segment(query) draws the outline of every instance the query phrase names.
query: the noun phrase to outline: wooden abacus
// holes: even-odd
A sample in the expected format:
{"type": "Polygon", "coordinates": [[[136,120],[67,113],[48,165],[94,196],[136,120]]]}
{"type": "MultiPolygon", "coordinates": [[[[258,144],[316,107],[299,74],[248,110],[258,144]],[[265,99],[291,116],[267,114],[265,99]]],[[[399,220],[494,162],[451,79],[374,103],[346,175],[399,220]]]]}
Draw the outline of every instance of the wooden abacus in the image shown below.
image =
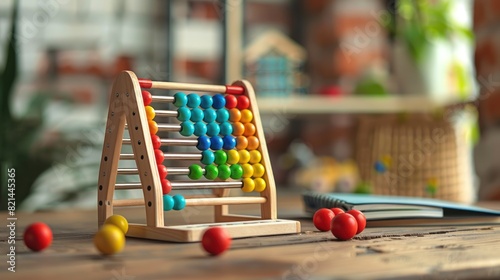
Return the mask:
{"type": "Polygon", "coordinates": [[[204,230],[208,227],[217,225],[225,228],[233,238],[296,233],[300,231],[300,222],[278,219],[276,205],[276,189],[254,92],[249,82],[242,80],[227,86],[163,82],[138,79],[132,71],[122,71],[114,82],[110,98],[109,109],[98,181],[98,222],[101,226],[107,218],[113,214],[113,207],[145,206],[146,224],[130,224],[127,236],[177,242],[187,242],[200,241],[204,230]],[[214,206],[214,220],[207,223],[192,225],[165,225],[164,211],[179,210],[191,206],[214,206]],[[229,213],[229,205],[260,204],[260,216],[237,215],[229,213]],[[141,91],[145,88],[190,91],[217,94],[213,95],[186,94],[179,92],[172,96],[151,96],[149,92],[141,91]],[[207,197],[185,197],[179,194],[170,197],[170,190],[186,190],[191,189],[209,189],[212,193],[207,197]],[[143,199],[114,199],[115,190],[123,190],[142,189],[143,199]],[[163,153],[159,146],[197,146],[198,153],[163,153]],[[164,167],[163,160],[199,160],[204,166],[193,164],[188,167],[164,167]],[[140,183],[117,183],[117,174],[134,174],[140,178],[140,183]],[[148,105],[152,102],[172,103],[178,110],[155,110],[148,105]],[[238,188],[246,192],[258,191],[260,196],[230,196],[231,188],[238,188]],[[181,138],[170,137],[161,140],[156,134],[158,130],[181,134],[181,138]],[[119,160],[135,160],[137,168],[118,168],[119,160]],[[171,181],[171,175],[187,175],[188,179],[197,180],[204,176],[205,180],[193,181],[171,181]],[[153,120],[157,116],[178,119],[175,123],[157,123],[153,120]],[[121,153],[123,143],[132,146],[132,154],[121,153]],[[130,139],[123,139],[124,129],[128,129],[130,139]],[[194,134],[197,138],[189,137],[194,134]]]}

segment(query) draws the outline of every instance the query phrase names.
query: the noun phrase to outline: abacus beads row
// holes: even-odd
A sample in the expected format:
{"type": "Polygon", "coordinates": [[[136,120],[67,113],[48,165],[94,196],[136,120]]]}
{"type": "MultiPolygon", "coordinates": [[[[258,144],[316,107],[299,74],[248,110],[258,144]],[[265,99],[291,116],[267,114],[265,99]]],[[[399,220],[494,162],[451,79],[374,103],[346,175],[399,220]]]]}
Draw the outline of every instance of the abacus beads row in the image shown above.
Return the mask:
{"type": "Polygon", "coordinates": [[[238,96],[230,95],[215,94],[214,96],[206,95],[201,96],[201,97],[197,94],[192,93],[187,95],[181,92],[179,92],[174,95],[174,106],[179,107],[186,106],[190,108],[195,108],[200,107],[204,109],[207,109],[211,107],[215,109],[220,109],[225,107],[229,109],[236,108],[243,110],[249,107],[249,98],[243,95],[238,96]]]}

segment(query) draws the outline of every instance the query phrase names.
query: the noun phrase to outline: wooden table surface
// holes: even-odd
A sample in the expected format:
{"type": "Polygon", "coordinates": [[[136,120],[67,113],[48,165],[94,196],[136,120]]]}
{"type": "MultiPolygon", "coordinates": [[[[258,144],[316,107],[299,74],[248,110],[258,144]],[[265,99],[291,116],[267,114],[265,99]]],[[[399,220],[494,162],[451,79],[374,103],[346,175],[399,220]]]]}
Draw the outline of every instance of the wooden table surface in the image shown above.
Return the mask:
{"type": "MultiPolygon", "coordinates": [[[[124,251],[111,257],[104,257],[98,254],[91,241],[97,229],[97,211],[82,210],[36,213],[17,213],[16,230],[16,273],[9,272],[3,260],[0,279],[98,279],[121,280],[146,279],[416,279],[500,279],[500,225],[411,227],[369,227],[352,241],[338,241],[328,232],[324,233],[315,231],[310,219],[303,211],[303,206],[299,194],[279,194],[279,208],[280,218],[291,218],[301,220],[303,233],[295,235],[247,238],[233,240],[231,249],[220,257],[208,257],[199,243],[179,244],[128,238],[124,251]],[[22,242],[22,234],[26,225],[40,220],[51,226],[55,240],[50,248],[40,253],[31,253],[22,242]]],[[[195,222],[210,215],[209,207],[203,210],[176,216],[187,222],[195,222]]],[[[145,212],[140,207],[121,211],[132,222],[140,222],[145,212]]],[[[1,254],[5,260],[8,246],[6,226],[2,226],[0,241],[1,254]]],[[[6,212],[0,214],[1,220],[7,224],[6,212]]]]}

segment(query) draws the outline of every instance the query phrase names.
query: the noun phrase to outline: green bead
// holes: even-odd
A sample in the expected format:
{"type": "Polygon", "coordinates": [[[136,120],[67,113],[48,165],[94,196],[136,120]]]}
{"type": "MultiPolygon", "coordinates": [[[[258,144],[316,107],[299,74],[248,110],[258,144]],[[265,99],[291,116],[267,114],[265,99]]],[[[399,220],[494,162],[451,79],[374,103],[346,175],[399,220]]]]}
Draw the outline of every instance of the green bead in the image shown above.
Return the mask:
{"type": "Polygon", "coordinates": [[[218,168],[218,177],[222,180],[227,180],[231,175],[231,171],[229,166],[224,164],[225,165],[219,165],[218,168]]]}
{"type": "Polygon", "coordinates": [[[229,176],[233,179],[239,179],[241,178],[243,174],[243,170],[240,164],[234,164],[230,166],[231,175],[229,176]]]}
{"type": "Polygon", "coordinates": [[[216,165],[211,165],[213,164],[205,166],[205,178],[209,180],[213,180],[217,178],[219,173],[218,174],[218,169],[216,165]]]}
{"type": "Polygon", "coordinates": [[[189,172],[188,177],[193,180],[197,180],[201,178],[203,175],[203,170],[201,166],[196,164],[193,164],[189,166],[189,172]]]}
{"type": "Polygon", "coordinates": [[[218,150],[214,152],[215,159],[214,162],[218,165],[224,165],[227,161],[227,154],[222,150],[218,150]]]}

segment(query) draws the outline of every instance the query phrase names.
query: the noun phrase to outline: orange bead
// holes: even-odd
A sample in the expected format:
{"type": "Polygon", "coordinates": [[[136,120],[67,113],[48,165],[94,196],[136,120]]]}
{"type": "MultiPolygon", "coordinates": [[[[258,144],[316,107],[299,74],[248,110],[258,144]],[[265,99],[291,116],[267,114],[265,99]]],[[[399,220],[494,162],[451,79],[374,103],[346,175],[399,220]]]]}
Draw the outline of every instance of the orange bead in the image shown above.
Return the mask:
{"type": "Polygon", "coordinates": [[[246,137],[242,136],[237,136],[236,139],[236,149],[238,150],[242,150],[246,149],[249,144],[249,143],[246,137]]]}
{"type": "Polygon", "coordinates": [[[229,121],[232,122],[239,122],[241,118],[241,112],[240,110],[236,108],[233,108],[229,110],[230,118],[229,116],[229,121]]]}
{"type": "Polygon", "coordinates": [[[240,136],[244,134],[245,130],[245,126],[240,122],[236,122],[232,124],[233,128],[233,135],[238,136],[240,136]]]}
{"type": "Polygon", "coordinates": [[[261,153],[257,150],[252,150],[254,151],[250,151],[250,157],[249,162],[253,164],[256,163],[260,163],[260,162],[262,158],[261,153]]]}
{"type": "Polygon", "coordinates": [[[246,123],[244,124],[244,128],[243,135],[246,136],[253,136],[255,133],[255,129],[256,131],[254,124],[250,123],[246,123]]]}
{"type": "Polygon", "coordinates": [[[154,135],[155,134],[158,132],[158,126],[156,122],[151,120],[149,122],[148,120],[149,131],[150,129],[150,134],[154,135]]]}
{"type": "Polygon", "coordinates": [[[265,172],[265,169],[263,165],[259,163],[255,163],[257,164],[253,164],[252,166],[254,170],[253,177],[255,178],[259,178],[263,176],[265,172]]]}
{"type": "Polygon", "coordinates": [[[248,123],[252,121],[253,119],[253,114],[250,110],[246,109],[245,109],[241,111],[240,116],[241,114],[241,120],[239,120],[243,123],[248,123]]]}
{"type": "Polygon", "coordinates": [[[249,136],[250,137],[246,138],[247,140],[247,144],[248,142],[247,149],[250,150],[255,150],[259,148],[260,143],[258,138],[254,136],[249,136]]]}
{"type": "Polygon", "coordinates": [[[155,111],[153,107],[149,106],[145,106],[146,115],[148,120],[153,120],[155,117],[155,111]]]}

